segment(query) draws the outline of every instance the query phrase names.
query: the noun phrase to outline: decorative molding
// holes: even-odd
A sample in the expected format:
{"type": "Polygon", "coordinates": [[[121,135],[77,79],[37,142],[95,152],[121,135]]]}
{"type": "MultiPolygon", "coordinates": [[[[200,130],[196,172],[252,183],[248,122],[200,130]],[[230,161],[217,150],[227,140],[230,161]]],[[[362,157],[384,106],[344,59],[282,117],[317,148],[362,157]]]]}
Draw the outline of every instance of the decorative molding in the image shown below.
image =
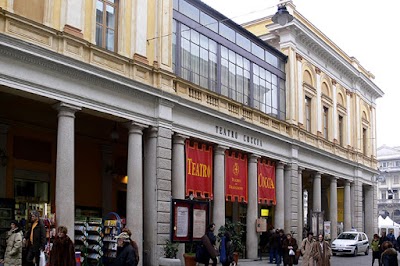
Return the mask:
{"type": "Polygon", "coordinates": [[[315,71],[317,75],[320,74],[321,74],[321,70],[317,67],[315,67],[315,71]]]}
{"type": "Polygon", "coordinates": [[[303,58],[300,54],[296,53],[296,60],[298,61],[302,61],[303,59],[303,58]]]}
{"type": "Polygon", "coordinates": [[[333,86],[336,86],[337,85],[337,81],[334,79],[331,80],[333,86]]]}
{"type": "Polygon", "coordinates": [[[83,34],[81,30],[77,28],[67,24],[65,24],[64,28],[64,32],[72,35],[79,38],[83,38],[83,34]]]}

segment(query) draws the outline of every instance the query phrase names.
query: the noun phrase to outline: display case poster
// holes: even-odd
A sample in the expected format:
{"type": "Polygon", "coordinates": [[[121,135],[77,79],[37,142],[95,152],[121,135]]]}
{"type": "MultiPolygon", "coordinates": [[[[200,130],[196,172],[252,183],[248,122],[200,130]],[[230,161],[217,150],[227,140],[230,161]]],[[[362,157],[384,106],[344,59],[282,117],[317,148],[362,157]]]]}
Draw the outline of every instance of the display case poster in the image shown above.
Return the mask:
{"type": "Polygon", "coordinates": [[[213,150],[211,145],[202,144],[188,140],[186,142],[186,194],[187,198],[192,193],[195,197],[199,195],[203,198],[207,198],[212,199],[213,197],[212,189],[213,179],[213,150]]]}
{"type": "Polygon", "coordinates": [[[230,201],[247,202],[248,198],[247,179],[247,156],[239,152],[232,152],[226,151],[225,158],[225,178],[226,188],[225,186],[226,193],[225,195],[227,200],[230,201]]]}
{"type": "Polygon", "coordinates": [[[324,221],[324,233],[325,239],[331,239],[331,221],[324,221]]]}
{"type": "Polygon", "coordinates": [[[198,209],[194,209],[193,212],[193,238],[199,239],[203,236],[206,231],[206,210],[198,209]]]}
{"type": "Polygon", "coordinates": [[[258,162],[258,203],[271,203],[272,205],[276,205],[276,196],[275,183],[276,179],[275,172],[275,164],[270,161],[260,159],[258,162]]]}
{"type": "Polygon", "coordinates": [[[172,237],[173,241],[189,241],[190,239],[190,224],[191,226],[190,213],[191,205],[185,202],[173,202],[173,233],[172,237]]]}

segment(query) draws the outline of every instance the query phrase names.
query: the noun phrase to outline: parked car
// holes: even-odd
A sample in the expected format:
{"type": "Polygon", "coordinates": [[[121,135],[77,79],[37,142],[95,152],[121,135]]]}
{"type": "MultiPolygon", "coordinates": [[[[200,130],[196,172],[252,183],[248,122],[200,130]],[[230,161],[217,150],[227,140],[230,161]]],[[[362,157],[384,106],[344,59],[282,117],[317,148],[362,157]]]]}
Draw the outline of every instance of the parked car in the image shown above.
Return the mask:
{"type": "Polygon", "coordinates": [[[340,254],[351,254],[355,256],[359,253],[363,253],[368,256],[369,250],[369,243],[368,238],[366,234],[362,232],[350,231],[341,233],[332,243],[331,246],[333,255],[340,254]]]}

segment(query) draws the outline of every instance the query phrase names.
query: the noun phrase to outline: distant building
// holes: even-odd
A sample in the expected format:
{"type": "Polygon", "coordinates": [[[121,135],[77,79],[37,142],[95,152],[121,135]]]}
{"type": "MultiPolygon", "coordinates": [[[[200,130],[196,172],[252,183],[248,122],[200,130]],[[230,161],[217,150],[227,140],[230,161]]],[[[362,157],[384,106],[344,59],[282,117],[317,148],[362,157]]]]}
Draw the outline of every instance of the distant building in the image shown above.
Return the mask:
{"type": "Polygon", "coordinates": [[[399,195],[400,185],[400,146],[394,147],[390,147],[383,145],[377,149],[377,157],[379,165],[380,174],[378,178],[378,184],[377,188],[378,192],[378,213],[384,217],[388,216],[394,221],[398,223],[400,222],[400,199],[399,195]]]}

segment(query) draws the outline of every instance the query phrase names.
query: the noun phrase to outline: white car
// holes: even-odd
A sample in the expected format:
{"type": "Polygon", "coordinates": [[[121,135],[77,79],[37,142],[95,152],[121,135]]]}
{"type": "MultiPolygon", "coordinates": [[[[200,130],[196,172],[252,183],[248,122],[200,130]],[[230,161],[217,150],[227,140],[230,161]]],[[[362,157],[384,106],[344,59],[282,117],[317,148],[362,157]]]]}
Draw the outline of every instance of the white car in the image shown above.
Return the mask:
{"type": "Polygon", "coordinates": [[[368,238],[366,234],[362,232],[350,231],[341,233],[332,243],[331,246],[333,255],[340,254],[351,254],[355,256],[359,253],[363,253],[368,256],[369,248],[369,243],[368,238]]]}

